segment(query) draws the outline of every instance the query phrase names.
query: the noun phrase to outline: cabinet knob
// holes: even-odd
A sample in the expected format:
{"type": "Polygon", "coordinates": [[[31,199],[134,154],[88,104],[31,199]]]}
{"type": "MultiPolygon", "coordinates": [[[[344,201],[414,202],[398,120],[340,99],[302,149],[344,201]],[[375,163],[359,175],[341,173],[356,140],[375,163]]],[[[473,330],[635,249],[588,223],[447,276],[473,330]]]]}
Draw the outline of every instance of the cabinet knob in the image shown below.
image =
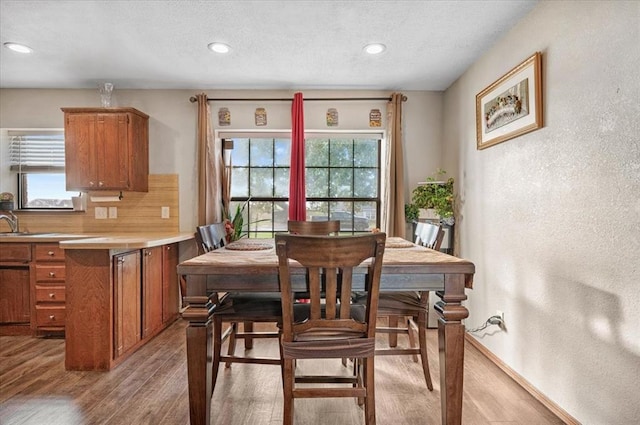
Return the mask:
{"type": "Polygon", "coordinates": [[[52,251],[48,251],[47,255],[48,254],[50,256],[54,256],[55,253],[52,251]]]}
{"type": "Polygon", "coordinates": [[[118,263],[122,264],[126,261],[125,260],[124,258],[118,258],[118,263]]]}
{"type": "Polygon", "coordinates": [[[51,277],[55,277],[55,272],[49,272],[49,276],[51,277]]]}
{"type": "Polygon", "coordinates": [[[55,315],[50,315],[49,318],[51,320],[55,320],[55,315]]]}
{"type": "Polygon", "coordinates": [[[49,297],[50,299],[54,299],[55,298],[55,294],[53,293],[49,293],[49,297]]]}
{"type": "Polygon", "coordinates": [[[89,185],[92,186],[94,186],[94,182],[93,181],[89,181],[89,185]]]}
{"type": "Polygon", "coordinates": [[[104,184],[101,180],[98,184],[98,186],[102,187],[104,184]]]}

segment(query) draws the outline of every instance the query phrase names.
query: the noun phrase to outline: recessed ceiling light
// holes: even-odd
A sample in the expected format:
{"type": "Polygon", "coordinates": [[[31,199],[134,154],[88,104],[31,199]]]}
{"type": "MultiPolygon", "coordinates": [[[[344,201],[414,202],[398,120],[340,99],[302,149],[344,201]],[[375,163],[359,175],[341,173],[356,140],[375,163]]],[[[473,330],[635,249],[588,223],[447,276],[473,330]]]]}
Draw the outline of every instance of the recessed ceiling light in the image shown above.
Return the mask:
{"type": "Polygon", "coordinates": [[[29,47],[25,45],[17,43],[11,42],[6,42],[5,41],[4,46],[9,49],[20,53],[31,53],[32,49],[29,47]]]}
{"type": "Polygon", "coordinates": [[[208,45],[208,48],[213,51],[217,53],[228,53],[230,50],[230,46],[226,44],[218,42],[213,42],[208,45]]]}
{"type": "Polygon", "coordinates": [[[364,47],[364,51],[369,54],[373,55],[381,53],[386,50],[386,46],[384,44],[378,43],[372,43],[370,44],[369,44],[364,47]]]}

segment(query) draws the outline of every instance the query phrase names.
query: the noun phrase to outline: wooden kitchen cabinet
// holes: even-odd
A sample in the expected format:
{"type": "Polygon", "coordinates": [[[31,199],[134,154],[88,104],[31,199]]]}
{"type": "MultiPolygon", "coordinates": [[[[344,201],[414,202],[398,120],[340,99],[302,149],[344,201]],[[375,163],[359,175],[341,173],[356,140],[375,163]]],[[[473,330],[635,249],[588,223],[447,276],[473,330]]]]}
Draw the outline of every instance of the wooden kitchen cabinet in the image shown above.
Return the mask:
{"type": "Polygon", "coordinates": [[[30,276],[31,245],[20,243],[2,243],[0,247],[0,335],[22,335],[30,333],[31,308],[30,276]]]}
{"type": "Polygon", "coordinates": [[[32,322],[32,327],[36,335],[64,332],[65,327],[66,309],[65,305],[66,297],[66,290],[65,286],[66,272],[64,250],[59,247],[57,243],[38,243],[33,246],[35,259],[34,272],[32,278],[35,297],[33,314],[35,318],[32,322]]]}
{"type": "Polygon", "coordinates": [[[109,190],[119,190],[148,192],[149,155],[148,148],[148,115],[133,108],[61,108],[64,113],[65,141],[66,187],[68,191],[109,190]]]}
{"type": "Polygon", "coordinates": [[[142,249],[143,266],[142,273],[142,282],[144,305],[143,320],[143,337],[149,337],[162,327],[163,323],[163,287],[162,283],[163,273],[163,247],[159,246],[157,247],[142,249]]]}
{"type": "Polygon", "coordinates": [[[162,255],[163,253],[163,270],[162,275],[163,289],[163,323],[166,324],[170,323],[177,319],[179,310],[179,289],[177,267],[179,261],[178,248],[178,243],[163,245],[162,255]]]}
{"type": "Polygon", "coordinates": [[[177,278],[178,244],[174,243],[138,249],[66,249],[65,254],[67,276],[66,299],[65,366],[67,370],[110,370],[137,350],[172,323],[178,316],[178,287],[177,278]]]}
{"type": "Polygon", "coordinates": [[[141,339],[141,297],[140,274],[140,250],[131,252],[115,256],[113,260],[114,264],[114,295],[114,359],[132,349],[141,339]]]}

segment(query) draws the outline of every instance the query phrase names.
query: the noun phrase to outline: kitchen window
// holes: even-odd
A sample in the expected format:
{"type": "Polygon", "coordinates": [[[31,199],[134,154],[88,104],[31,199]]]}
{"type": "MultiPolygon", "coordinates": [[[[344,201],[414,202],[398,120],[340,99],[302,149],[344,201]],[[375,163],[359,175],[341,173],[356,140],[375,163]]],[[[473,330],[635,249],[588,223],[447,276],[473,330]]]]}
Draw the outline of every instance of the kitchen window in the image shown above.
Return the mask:
{"type": "Polygon", "coordinates": [[[72,209],[71,197],[78,193],[66,191],[65,172],[64,134],[63,130],[9,130],[7,134],[9,139],[9,169],[17,180],[17,208],[22,210],[39,209],[72,209]]]}
{"type": "MultiPolygon", "coordinates": [[[[364,134],[348,135],[337,133],[307,136],[305,140],[305,171],[307,220],[322,220],[333,219],[341,221],[341,232],[354,234],[369,231],[373,228],[380,227],[381,135],[364,134]]],[[[246,204],[244,222],[248,224],[249,238],[271,237],[277,232],[287,231],[288,210],[290,153],[291,141],[289,137],[258,137],[226,137],[223,144],[225,161],[232,166],[231,193],[231,215],[235,212],[238,205],[246,204]]]]}

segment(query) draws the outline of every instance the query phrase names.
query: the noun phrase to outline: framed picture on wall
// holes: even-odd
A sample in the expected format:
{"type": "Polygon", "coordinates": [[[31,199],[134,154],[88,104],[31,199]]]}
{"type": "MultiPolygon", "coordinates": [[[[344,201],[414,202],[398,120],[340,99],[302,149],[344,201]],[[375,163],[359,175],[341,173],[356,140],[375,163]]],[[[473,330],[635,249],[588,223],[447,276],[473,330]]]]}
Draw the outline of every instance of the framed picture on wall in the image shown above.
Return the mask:
{"type": "Polygon", "coordinates": [[[476,95],[476,113],[477,149],[483,149],[543,127],[543,116],[541,62],[542,57],[541,52],[537,52],[476,95]]]}

